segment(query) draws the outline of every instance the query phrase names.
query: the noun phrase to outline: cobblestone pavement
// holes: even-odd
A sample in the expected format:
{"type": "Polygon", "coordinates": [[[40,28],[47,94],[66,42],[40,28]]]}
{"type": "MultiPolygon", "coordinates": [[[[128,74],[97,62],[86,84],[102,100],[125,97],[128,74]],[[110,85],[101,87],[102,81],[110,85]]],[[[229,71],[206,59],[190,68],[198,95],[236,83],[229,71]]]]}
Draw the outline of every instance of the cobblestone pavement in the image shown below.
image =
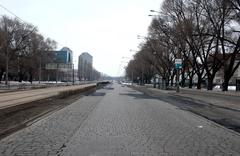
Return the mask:
{"type": "Polygon", "coordinates": [[[30,126],[14,134],[7,137],[0,141],[0,155],[48,155],[79,156],[119,156],[145,156],[157,155],[172,156],[211,156],[240,155],[240,135],[203,118],[186,111],[181,110],[174,106],[160,100],[154,99],[129,88],[114,84],[98,91],[92,95],[83,98],[69,106],[49,116],[34,123],[30,126]]]}

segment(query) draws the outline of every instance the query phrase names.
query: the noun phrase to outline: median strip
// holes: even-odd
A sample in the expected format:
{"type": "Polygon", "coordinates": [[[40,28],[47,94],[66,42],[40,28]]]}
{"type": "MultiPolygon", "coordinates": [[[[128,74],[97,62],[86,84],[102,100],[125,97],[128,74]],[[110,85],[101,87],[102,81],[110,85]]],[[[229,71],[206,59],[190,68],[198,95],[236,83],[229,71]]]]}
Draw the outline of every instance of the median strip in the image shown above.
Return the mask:
{"type": "Polygon", "coordinates": [[[0,94],[0,109],[4,109],[10,107],[36,101],[40,100],[54,97],[59,98],[64,98],[71,95],[84,92],[90,90],[97,87],[96,86],[95,82],[94,84],[90,84],[74,86],[60,87],[49,88],[34,90],[33,92],[32,90],[21,92],[21,91],[13,93],[14,92],[8,93],[4,93],[0,94]]]}

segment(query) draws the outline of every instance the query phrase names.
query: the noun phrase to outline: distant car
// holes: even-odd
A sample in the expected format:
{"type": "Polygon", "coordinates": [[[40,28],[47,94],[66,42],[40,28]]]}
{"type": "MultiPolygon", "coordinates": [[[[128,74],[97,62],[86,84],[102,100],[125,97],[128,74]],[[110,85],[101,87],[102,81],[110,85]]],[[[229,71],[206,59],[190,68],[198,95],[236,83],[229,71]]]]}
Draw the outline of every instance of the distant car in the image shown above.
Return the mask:
{"type": "Polygon", "coordinates": [[[132,84],[129,82],[121,82],[122,87],[129,86],[132,84]]]}

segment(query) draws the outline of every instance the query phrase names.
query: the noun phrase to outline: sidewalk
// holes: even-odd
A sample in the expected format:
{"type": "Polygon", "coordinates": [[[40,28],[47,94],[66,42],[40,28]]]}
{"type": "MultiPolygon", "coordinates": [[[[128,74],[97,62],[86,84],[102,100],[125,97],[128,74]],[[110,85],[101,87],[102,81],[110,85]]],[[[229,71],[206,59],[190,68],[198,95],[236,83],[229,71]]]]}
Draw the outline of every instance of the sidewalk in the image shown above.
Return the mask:
{"type": "Polygon", "coordinates": [[[72,92],[85,89],[96,86],[95,82],[94,84],[90,84],[78,85],[70,86],[56,87],[40,89],[23,91],[10,92],[6,93],[0,93],[0,109],[2,109],[18,105],[31,102],[48,98],[52,97],[61,96],[67,93],[68,92],[72,92]]]}
{"type": "Polygon", "coordinates": [[[201,90],[185,88],[180,88],[180,92],[178,93],[174,90],[162,90],[148,86],[139,86],[146,89],[147,89],[152,92],[162,93],[163,94],[167,94],[184,97],[190,98],[196,100],[202,101],[216,106],[235,110],[240,111],[240,92],[232,91],[225,92],[219,91],[215,91],[201,90]]]}
{"type": "Polygon", "coordinates": [[[185,88],[180,90],[180,93],[173,93],[176,95],[192,98],[206,102],[220,107],[224,107],[230,109],[239,110],[240,112],[240,93],[235,91],[227,91],[229,92],[216,91],[201,90],[193,89],[187,89],[185,88]]]}

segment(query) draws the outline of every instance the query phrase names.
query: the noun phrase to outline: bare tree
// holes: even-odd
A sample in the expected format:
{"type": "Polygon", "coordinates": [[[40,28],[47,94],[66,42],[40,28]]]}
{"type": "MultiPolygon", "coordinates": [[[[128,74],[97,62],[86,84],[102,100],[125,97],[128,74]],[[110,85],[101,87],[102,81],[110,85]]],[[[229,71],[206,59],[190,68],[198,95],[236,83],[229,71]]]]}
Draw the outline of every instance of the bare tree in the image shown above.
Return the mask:
{"type": "MultiPolygon", "coordinates": [[[[15,78],[16,76],[20,82],[24,79],[28,79],[32,82],[34,71],[36,71],[36,65],[39,65],[43,63],[36,63],[41,59],[42,55],[48,51],[56,48],[56,42],[50,39],[45,39],[38,33],[37,28],[32,25],[25,22],[22,22],[17,19],[13,19],[6,16],[3,16],[0,20],[0,56],[1,54],[0,65],[1,71],[0,73],[1,79],[4,72],[5,72],[5,83],[8,84],[9,69],[11,70],[11,74],[14,74],[15,78]],[[16,74],[13,73],[18,73],[16,74]]],[[[48,56],[44,58],[49,58],[48,56]]]]}
{"type": "Polygon", "coordinates": [[[223,64],[224,68],[224,79],[222,91],[227,91],[228,89],[229,81],[240,65],[240,61],[238,61],[240,54],[240,31],[238,31],[240,26],[240,1],[224,0],[226,1],[222,1],[222,11],[223,13],[227,12],[228,14],[227,13],[228,16],[223,19],[222,20],[222,27],[223,27],[222,31],[222,35],[220,39],[222,51],[224,53],[222,54],[224,62],[223,64]],[[232,26],[235,25],[234,27],[232,26]]]}

